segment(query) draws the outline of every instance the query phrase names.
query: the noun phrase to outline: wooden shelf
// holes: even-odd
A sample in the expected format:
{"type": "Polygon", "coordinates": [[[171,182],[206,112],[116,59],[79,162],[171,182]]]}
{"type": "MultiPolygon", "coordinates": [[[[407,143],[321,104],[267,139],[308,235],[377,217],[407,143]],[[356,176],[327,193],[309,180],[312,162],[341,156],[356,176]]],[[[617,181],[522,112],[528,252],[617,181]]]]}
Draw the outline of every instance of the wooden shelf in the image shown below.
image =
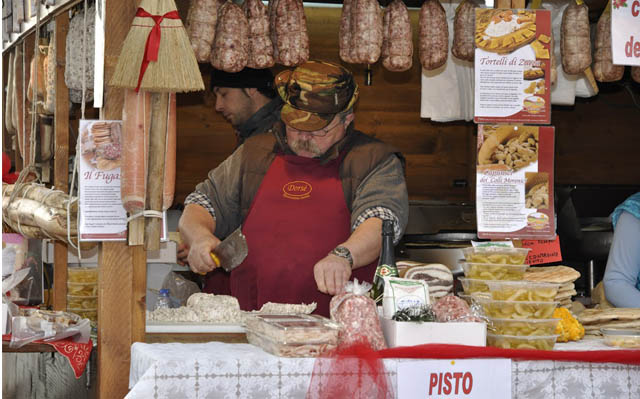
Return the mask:
{"type": "Polygon", "coordinates": [[[9,348],[9,341],[2,341],[2,353],[33,353],[52,352],[56,351],[54,347],[50,345],[42,343],[30,343],[20,348],[9,348]]]}

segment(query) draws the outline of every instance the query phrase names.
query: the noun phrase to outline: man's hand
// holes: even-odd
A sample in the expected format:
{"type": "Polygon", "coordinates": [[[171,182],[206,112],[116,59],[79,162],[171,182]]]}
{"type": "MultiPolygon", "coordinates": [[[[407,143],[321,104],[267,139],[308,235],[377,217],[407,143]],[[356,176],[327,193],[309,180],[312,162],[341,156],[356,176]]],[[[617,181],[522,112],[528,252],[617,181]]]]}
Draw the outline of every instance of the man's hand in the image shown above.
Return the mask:
{"type": "Polygon", "coordinates": [[[342,291],[345,284],[349,279],[351,275],[351,269],[348,260],[335,255],[329,254],[314,265],[314,276],[319,291],[332,295],[336,295],[342,291]]]}
{"type": "Polygon", "coordinates": [[[213,250],[221,241],[212,235],[196,241],[188,250],[187,262],[190,268],[194,273],[201,274],[205,274],[216,268],[216,265],[210,255],[213,250]]]}
{"type": "Polygon", "coordinates": [[[188,245],[181,243],[180,243],[177,248],[177,263],[180,265],[184,266],[188,266],[188,262],[187,257],[188,259],[189,251],[190,249],[188,245]]]}

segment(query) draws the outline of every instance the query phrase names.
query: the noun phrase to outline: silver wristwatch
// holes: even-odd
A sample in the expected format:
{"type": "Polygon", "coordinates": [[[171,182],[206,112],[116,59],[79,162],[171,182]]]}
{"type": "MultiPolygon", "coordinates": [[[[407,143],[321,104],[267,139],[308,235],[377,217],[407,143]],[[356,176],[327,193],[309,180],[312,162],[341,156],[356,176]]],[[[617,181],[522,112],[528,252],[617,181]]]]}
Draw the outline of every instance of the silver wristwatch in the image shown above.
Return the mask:
{"type": "Polygon", "coordinates": [[[349,249],[343,246],[338,246],[329,253],[334,255],[345,259],[348,260],[350,267],[353,268],[353,259],[351,253],[349,249]]]}

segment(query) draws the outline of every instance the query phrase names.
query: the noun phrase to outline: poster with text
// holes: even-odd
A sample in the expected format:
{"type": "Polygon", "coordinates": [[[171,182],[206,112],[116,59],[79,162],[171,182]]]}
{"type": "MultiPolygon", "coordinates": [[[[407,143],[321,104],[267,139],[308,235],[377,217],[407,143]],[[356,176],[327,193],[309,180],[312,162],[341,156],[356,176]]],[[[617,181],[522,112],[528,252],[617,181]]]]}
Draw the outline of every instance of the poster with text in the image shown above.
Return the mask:
{"type": "Polygon", "coordinates": [[[508,123],[551,124],[550,81],[551,53],[551,15],[549,10],[478,9],[476,11],[475,42],[475,105],[474,122],[479,123],[508,123]]]}
{"type": "Polygon", "coordinates": [[[115,120],[81,120],[79,128],[80,154],[79,162],[80,166],[78,179],[80,208],[79,235],[81,241],[125,240],[127,232],[127,218],[125,210],[122,205],[120,188],[121,180],[120,174],[121,160],[121,138],[122,122],[115,120]]]}
{"type": "Polygon", "coordinates": [[[491,239],[512,239],[551,240],[555,239],[554,190],[554,127],[546,127],[515,125],[478,125],[476,200],[478,238],[491,239]]]}
{"type": "Polygon", "coordinates": [[[611,47],[613,64],[620,65],[627,65],[640,66],[640,0],[612,0],[611,5],[611,47]]]}

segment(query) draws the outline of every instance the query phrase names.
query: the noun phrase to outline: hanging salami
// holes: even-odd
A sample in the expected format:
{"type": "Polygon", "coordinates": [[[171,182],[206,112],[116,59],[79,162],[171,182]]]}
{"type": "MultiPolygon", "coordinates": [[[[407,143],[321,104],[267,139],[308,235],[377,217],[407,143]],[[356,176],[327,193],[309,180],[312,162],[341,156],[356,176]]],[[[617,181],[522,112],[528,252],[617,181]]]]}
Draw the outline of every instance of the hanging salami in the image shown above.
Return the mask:
{"type": "Polygon", "coordinates": [[[256,69],[268,68],[274,65],[273,46],[270,35],[269,28],[269,17],[267,7],[259,0],[245,0],[243,7],[249,26],[249,54],[247,66],[256,69]]]}
{"type": "Polygon", "coordinates": [[[428,0],[423,3],[420,11],[419,20],[419,54],[422,67],[427,70],[434,70],[445,64],[448,58],[448,51],[449,37],[448,24],[446,18],[446,13],[439,0],[428,0]]]}
{"type": "Polygon", "coordinates": [[[214,68],[227,72],[232,73],[238,72],[247,66],[249,51],[248,35],[249,33],[248,22],[241,8],[229,0],[220,8],[214,43],[214,47],[211,53],[211,63],[214,68]]]}
{"type": "Polygon", "coordinates": [[[400,0],[395,0],[385,9],[383,20],[382,64],[387,70],[399,72],[409,70],[412,65],[413,49],[411,25],[408,10],[405,4],[400,0]]]}

